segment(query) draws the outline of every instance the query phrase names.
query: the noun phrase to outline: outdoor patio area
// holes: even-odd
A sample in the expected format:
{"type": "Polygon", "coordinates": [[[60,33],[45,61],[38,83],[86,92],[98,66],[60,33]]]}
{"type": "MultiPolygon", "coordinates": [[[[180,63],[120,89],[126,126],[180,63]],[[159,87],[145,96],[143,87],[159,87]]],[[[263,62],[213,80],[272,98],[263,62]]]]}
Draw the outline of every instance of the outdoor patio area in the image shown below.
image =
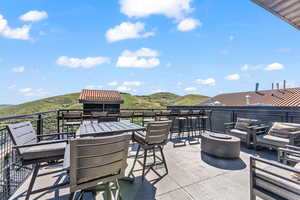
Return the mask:
{"type": "MultiPolygon", "coordinates": [[[[135,178],[134,183],[124,181],[120,181],[122,199],[126,199],[131,200],[136,199],[151,200],[149,199],[170,200],[190,200],[195,199],[199,200],[203,199],[208,200],[238,200],[250,198],[250,185],[249,164],[251,155],[256,156],[270,160],[277,160],[277,156],[275,152],[266,149],[257,151],[241,146],[240,159],[228,160],[212,157],[204,153],[201,153],[200,144],[196,144],[177,147],[173,147],[172,142],[168,142],[164,149],[166,159],[169,170],[168,175],[164,176],[165,172],[165,168],[158,166],[154,168],[162,177],[150,170],[147,174],[144,182],[142,182],[141,173],[137,166],[141,167],[137,164],[134,172],[135,178]]],[[[58,189],[32,195],[30,199],[69,199],[69,188],[65,187],[58,189]]],[[[36,178],[35,189],[48,186],[64,181],[67,178],[65,173],[58,173],[36,178]]],[[[24,199],[27,191],[30,177],[26,181],[10,199],[24,199]]],[[[136,151],[136,145],[130,145],[127,172],[131,169],[136,151]]],[[[93,199],[91,193],[85,193],[84,199],[93,199]]],[[[40,171],[40,173],[47,172],[55,169],[53,168],[48,168],[40,171]]],[[[152,162],[150,154],[148,162],[152,162]]],[[[62,166],[57,166],[56,169],[62,166]]]]}

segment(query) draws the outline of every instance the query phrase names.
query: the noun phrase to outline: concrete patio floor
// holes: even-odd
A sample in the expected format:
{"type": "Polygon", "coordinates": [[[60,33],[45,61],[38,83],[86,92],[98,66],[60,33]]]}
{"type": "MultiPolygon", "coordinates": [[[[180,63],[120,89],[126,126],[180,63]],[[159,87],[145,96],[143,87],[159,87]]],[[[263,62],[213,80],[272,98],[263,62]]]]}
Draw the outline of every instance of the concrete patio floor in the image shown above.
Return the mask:
{"type": "MultiPolygon", "coordinates": [[[[249,159],[250,155],[254,155],[273,160],[276,160],[276,153],[266,150],[258,151],[250,150],[242,146],[241,148],[240,159],[234,160],[226,160],[215,158],[201,152],[199,144],[189,145],[173,148],[173,142],[169,142],[164,149],[165,155],[169,170],[169,174],[161,178],[155,173],[150,170],[147,174],[144,183],[141,179],[141,166],[137,163],[134,173],[136,177],[134,183],[120,181],[122,198],[126,200],[151,200],[155,199],[160,200],[234,200],[249,199],[249,159]]],[[[47,199],[51,200],[58,199],[68,199],[69,193],[69,188],[65,187],[32,195],[30,199],[47,199]]],[[[65,181],[66,177],[66,173],[59,173],[45,176],[38,178],[33,189],[36,189],[65,181]]],[[[11,198],[15,200],[24,199],[25,193],[28,187],[29,179],[28,179],[11,198]]],[[[135,153],[133,146],[129,153],[128,166],[127,170],[131,169],[132,164],[135,153]]],[[[166,172],[161,165],[155,168],[158,173],[162,175],[166,172]]],[[[60,166],[44,169],[40,173],[58,169],[60,166]]],[[[86,193],[83,199],[93,199],[92,194],[86,193]]],[[[148,161],[151,162],[150,156],[148,161]]]]}

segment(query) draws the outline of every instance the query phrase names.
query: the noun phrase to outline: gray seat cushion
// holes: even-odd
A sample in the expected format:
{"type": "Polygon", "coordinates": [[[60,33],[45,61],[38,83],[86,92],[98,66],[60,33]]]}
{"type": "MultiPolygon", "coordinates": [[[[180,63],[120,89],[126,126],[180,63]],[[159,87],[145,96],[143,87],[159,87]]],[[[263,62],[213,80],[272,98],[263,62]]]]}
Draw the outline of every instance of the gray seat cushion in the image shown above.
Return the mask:
{"type": "Polygon", "coordinates": [[[289,144],[289,139],[278,137],[266,134],[267,135],[258,135],[257,138],[256,138],[259,143],[271,144],[271,145],[279,147],[283,147],[288,144],[289,144]]]}
{"type": "Polygon", "coordinates": [[[279,137],[284,138],[290,138],[294,131],[295,132],[300,131],[300,124],[289,123],[275,122],[271,128],[268,133],[270,135],[279,137]]]}
{"type": "Polygon", "coordinates": [[[245,131],[237,129],[231,129],[229,133],[229,134],[237,137],[241,139],[246,139],[247,135],[247,131],[245,131]]]}
{"type": "Polygon", "coordinates": [[[136,142],[137,142],[141,144],[145,144],[146,136],[145,132],[140,131],[136,131],[135,133],[134,131],[133,138],[136,142]]]}
{"type": "MultiPolygon", "coordinates": [[[[65,150],[66,144],[66,142],[61,142],[59,143],[48,144],[42,145],[33,146],[31,147],[21,148],[21,153],[24,160],[45,159],[48,157],[53,157],[60,156],[63,158],[65,150]]],[[[42,143],[44,142],[39,142],[42,143]]]]}

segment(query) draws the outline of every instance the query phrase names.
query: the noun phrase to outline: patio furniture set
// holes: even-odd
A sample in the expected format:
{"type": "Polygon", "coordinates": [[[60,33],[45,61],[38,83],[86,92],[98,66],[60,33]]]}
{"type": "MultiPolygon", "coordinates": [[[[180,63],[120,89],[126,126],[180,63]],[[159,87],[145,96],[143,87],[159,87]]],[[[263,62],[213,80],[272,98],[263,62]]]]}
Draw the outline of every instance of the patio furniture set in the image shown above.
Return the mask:
{"type": "MultiPolygon", "coordinates": [[[[37,135],[30,122],[24,122],[8,125],[7,128],[22,166],[33,166],[32,176],[26,196],[28,200],[31,194],[49,190],[69,184],[71,197],[81,199],[84,193],[88,191],[98,196],[99,191],[104,191],[106,196],[116,199],[120,196],[118,179],[134,181],[133,171],[138,161],[142,166],[142,181],[148,171],[153,170],[155,165],[163,165],[166,172],[162,177],[169,173],[162,147],[167,143],[170,131],[174,126],[174,121],[163,119],[145,122],[145,127],[126,121],[109,122],[87,121],[82,122],[74,135],[67,132],[42,135],[37,135]],[[53,186],[33,191],[33,187],[37,177],[45,174],[37,174],[42,167],[63,162],[63,169],[52,172],[66,171],[70,181],[53,186]],[[131,140],[138,145],[133,165],[129,173],[125,175],[125,170],[127,166],[128,148],[131,140]],[[141,149],[143,149],[143,163],[139,161],[141,149]],[[147,165],[148,157],[153,157],[153,162],[147,165]],[[160,156],[156,155],[159,151],[160,156]]],[[[256,149],[260,147],[275,148],[278,152],[278,162],[263,159],[255,157],[250,157],[250,199],[254,200],[258,196],[264,199],[300,199],[300,125],[289,123],[273,123],[272,127],[267,126],[257,120],[240,118],[234,123],[225,123],[225,134],[205,132],[204,129],[207,117],[188,116],[188,113],[181,113],[183,116],[172,118],[178,122],[179,138],[183,132],[188,132],[188,137],[194,136],[193,132],[199,131],[201,138],[201,151],[216,157],[233,159],[239,158],[241,141],[246,143],[247,147],[256,149]],[[268,166],[263,168],[261,164],[268,166]]]]}
{"type": "Polygon", "coordinates": [[[171,125],[171,121],[160,121],[149,123],[146,128],[129,122],[85,122],[81,124],[74,137],[70,139],[59,139],[66,135],[70,135],[67,133],[61,133],[38,136],[32,126],[30,121],[7,125],[7,128],[11,137],[22,166],[29,166],[33,165],[33,172],[26,196],[26,200],[30,198],[30,195],[36,193],[67,185],[70,187],[71,199],[82,198],[84,192],[88,191],[93,192],[94,195],[98,195],[99,191],[105,191],[106,197],[116,199],[120,198],[118,179],[124,178],[124,180],[133,181],[132,173],[135,166],[134,164],[129,174],[125,176],[125,170],[127,166],[128,149],[130,140],[131,139],[138,144],[138,150],[136,154],[134,163],[136,163],[141,148],[144,149],[144,158],[142,179],[144,180],[146,165],[147,154],[150,149],[154,154],[156,149],[159,149],[161,156],[153,155],[154,160],[158,159],[162,161],[161,163],[155,162],[150,166],[151,170],[154,165],[163,164],[166,170],[166,175],[168,172],[167,165],[163,151],[163,147],[167,141],[171,125]],[[50,173],[54,173],[66,171],[68,173],[69,181],[52,186],[36,190],[32,190],[37,177],[50,174],[38,174],[39,170],[43,167],[63,162],[63,169],[57,170],[50,173]],[[55,135],[59,138],[55,140],[49,140],[49,137],[53,138],[55,135]],[[39,138],[48,138],[48,140],[43,141],[39,138]]]}
{"type": "Polygon", "coordinates": [[[263,147],[277,150],[278,154],[278,162],[255,157],[250,157],[250,199],[253,200],[257,197],[264,199],[279,199],[296,200],[300,199],[300,124],[277,122],[272,123],[272,126],[268,126],[256,120],[252,119],[238,118],[236,123],[225,123],[226,134],[240,138],[241,141],[246,143],[247,147],[252,147],[256,150],[258,147],[263,148],[263,147]]]}

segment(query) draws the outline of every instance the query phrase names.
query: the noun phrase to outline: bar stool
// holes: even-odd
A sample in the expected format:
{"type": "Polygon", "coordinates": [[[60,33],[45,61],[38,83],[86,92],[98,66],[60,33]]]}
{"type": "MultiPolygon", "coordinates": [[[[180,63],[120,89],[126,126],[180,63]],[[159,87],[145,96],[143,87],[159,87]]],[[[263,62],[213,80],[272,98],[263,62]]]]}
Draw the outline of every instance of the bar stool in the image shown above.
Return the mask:
{"type": "Polygon", "coordinates": [[[199,117],[200,111],[194,111],[194,109],[191,113],[192,116],[190,116],[187,118],[188,122],[188,138],[189,144],[197,144],[201,141],[199,141],[200,133],[200,128],[199,117]],[[196,137],[196,143],[190,141],[193,140],[194,140],[196,137]],[[198,131],[199,134],[197,134],[197,129],[198,131]]]}
{"type": "Polygon", "coordinates": [[[144,149],[144,154],[142,166],[143,166],[142,173],[142,180],[144,180],[146,167],[147,168],[152,169],[154,172],[153,166],[160,165],[158,164],[163,164],[165,168],[166,172],[166,174],[168,174],[168,170],[167,165],[163,151],[163,146],[167,143],[168,135],[170,131],[171,125],[171,121],[155,121],[157,122],[152,122],[148,123],[147,127],[146,132],[143,132],[139,131],[134,133],[133,136],[133,141],[138,143],[138,147],[137,151],[130,174],[132,175],[133,171],[133,170],[138,159],[138,155],[141,147],[142,148],[144,149]],[[151,149],[153,152],[153,157],[154,161],[151,165],[146,165],[148,153],[151,149]],[[155,155],[155,151],[156,149],[160,149],[161,158],[155,155]],[[157,163],[155,159],[159,159],[162,163],[157,163]]]}

